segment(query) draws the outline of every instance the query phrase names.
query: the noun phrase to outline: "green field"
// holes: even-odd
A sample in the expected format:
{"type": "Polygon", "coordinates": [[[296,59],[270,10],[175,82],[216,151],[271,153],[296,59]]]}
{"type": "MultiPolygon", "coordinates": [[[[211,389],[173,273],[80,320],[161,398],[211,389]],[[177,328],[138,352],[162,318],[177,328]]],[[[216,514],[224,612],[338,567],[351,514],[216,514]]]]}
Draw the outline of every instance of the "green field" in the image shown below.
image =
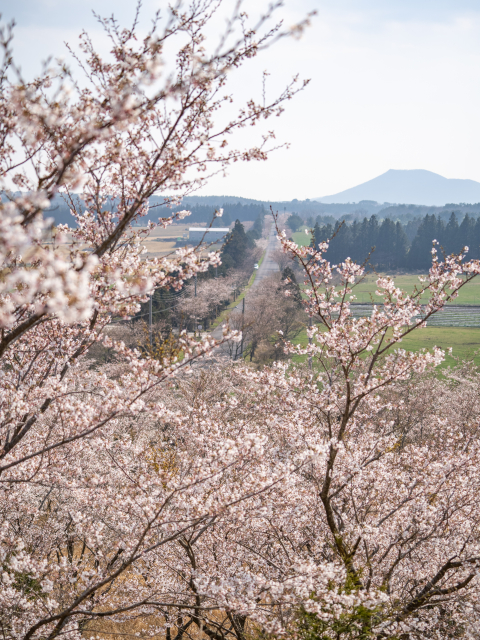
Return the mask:
{"type": "MultiPolygon", "coordinates": [[[[226,309],[224,309],[216,319],[212,322],[211,327],[215,328],[225,321],[230,313],[239,303],[246,295],[248,291],[253,284],[255,280],[257,274],[257,270],[254,270],[246,286],[244,287],[242,292],[237,296],[235,300],[230,302],[226,309]]],[[[265,257],[265,250],[258,262],[259,267],[261,266],[265,257]]]]}
{"type": "Polygon", "coordinates": [[[301,228],[301,230],[296,232],[292,234],[292,238],[295,243],[300,246],[308,246],[310,243],[311,239],[311,235],[305,233],[305,229],[309,229],[305,226],[301,228]]]}
{"type": "MultiPolygon", "coordinates": [[[[480,305],[480,278],[477,277],[462,288],[459,293],[458,297],[449,304],[462,305],[480,305]]],[[[357,298],[356,302],[368,302],[381,300],[375,295],[377,275],[367,275],[364,281],[354,288],[354,293],[357,298]]],[[[398,275],[392,276],[397,287],[409,293],[413,292],[415,286],[420,286],[418,275],[406,274],[408,275],[398,275]]],[[[426,294],[423,299],[427,300],[428,296],[426,294]]]]}
{"type": "MultiPolygon", "coordinates": [[[[427,327],[416,331],[404,339],[398,347],[404,348],[410,351],[416,351],[422,348],[430,349],[435,346],[446,350],[452,346],[452,356],[447,355],[441,367],[455,366],[457,359],[464,360],[473,357],[476,365],[480,367],[480,328],[458,327],[427,327]],[[474,356],[475,351],[479,351],[479,355],[474,356]]],[[[377,274],[367,275],[363,281],[354,288],[354,293],[359,303],[379,302],[380,298],[375,295],[377,274]]],[[[465,285],[461,290],[458,296],[451,304],[456,305],[480,305],[480,277],[465,285]]],[[[419,286],[419,276],[412,274],[392,275],[396,285],[408,293],[412,293],[415,286],[419,286]]],[[[310,236],[305,234],[305,227],[293,234],[293,240],[302,247],[310,244],[310,236]]],[[[294,343],[306,345],[307,341],[306,332],[302,332],[294,343]]],[[[304,361],[305,357],[295,357],[294,361],[304,361]]]]}
{"type": "MultiPolygon", "coordinates": [[[[367,276],[363,281],[354,288],[354,293],[357,297],[356,302],[361,303],[368,303],[372,301],[376,302],[381,301],[379,297],[375,296],[377,275],[373,274],[367,276]]],[[[460,305],[480,305],[480,277],[478,277],[466,285],[460,292],[458,296],[451,304],[460,305]]],[[[408,293],[412,293],[415,285],[419,286],[419,275],[408,274],[404,275],[392,275],[395,285],[408,293]]],[[[293,233],[293,240],[298,244],[302,246],[308,245],[310,241],[310,236],[305,234],[304,230],[293,233]]],[[[426,302],[427,295],[423,298],[426,302]]]]}
{"type": "MultiPolygon", "coordinates": [[[[452,356],[447,355],[441,367],[453,366],[457,363],[457,359],[464,360],[473,357],[476,365],[480,367],[480,329],[476,328],[452,327],[425,327],[427,328],[417,330],[402,340],[402,342],[394,348],[403,348],[409,351],[416,351],[422,348],[430,349],[436,346],[446,350],[452,346],[452,356]],[[474,355],[477,350],[479,352],[476,356],[474,355]]],[[[303,331],[294,342],[304,346],[308,343],[306,332],[307,331],[303,331]]],[[[305,356],[294,357],[294,361],[301,362],[305,360],[305,356]]]]}

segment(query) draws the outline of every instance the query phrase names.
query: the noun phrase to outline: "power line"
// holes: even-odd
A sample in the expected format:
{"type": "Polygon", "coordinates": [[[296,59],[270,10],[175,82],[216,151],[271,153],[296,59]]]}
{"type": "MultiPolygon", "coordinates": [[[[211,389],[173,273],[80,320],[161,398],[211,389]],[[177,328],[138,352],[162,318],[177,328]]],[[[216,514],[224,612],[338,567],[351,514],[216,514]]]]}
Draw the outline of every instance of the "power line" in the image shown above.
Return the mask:
{"type": "MultiPolygon", "coordinates": [[[[175,308],[176,304],[161,310],[156,311],[152,311],[152,315],[157,315],[155,314],[163,313],[171,309],[175,308]]],[[[139,315],[135,315],[129,319],[136,320],[150,315],[150,312],[147,313],[139,315]]],[[[114,321],[109,324],[117,324],[123,321],[121,320],[117,320],[119,321],[114,321]]]]}

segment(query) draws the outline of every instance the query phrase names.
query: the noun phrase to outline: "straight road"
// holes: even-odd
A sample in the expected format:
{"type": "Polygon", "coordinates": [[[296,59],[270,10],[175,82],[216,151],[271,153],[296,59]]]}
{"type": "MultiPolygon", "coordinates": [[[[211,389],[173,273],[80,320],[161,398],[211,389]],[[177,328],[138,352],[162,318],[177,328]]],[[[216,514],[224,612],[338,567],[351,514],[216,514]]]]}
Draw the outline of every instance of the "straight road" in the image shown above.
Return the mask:
{"type": "Polygon", "coordinates": [[[257,272],[254,283],[247,294],[247,299],[250,291],[254,290],[263,279],[272,275],[278,271],[278,265],[272,258],[273,252],[280,247],[280,243],[276,236],[276,230],[274,225],[272,223],[265,254],[264,259],[257,272]]]}
{"type": "MultiPolygon", "coordinates": [[[[254,282],[245,296],[245,304],[248,304],[249,295],[254,291],[261,281],[275,273],[279,270],[277,265],[272,258],[273,252],[281,246],[279,241],[276,236],[275,224],[272,224],[268,239],[268,243],[265,252],[264,258],[256,274],[254,282]]],[[[223,332],[222,325],[220,325],[211,332],[212,337],[218,340],[222,338],[223,332]]],[[[236,306],[232,308],[231,313],[240,312],[243,301],[242,299],[236,306]]]]}

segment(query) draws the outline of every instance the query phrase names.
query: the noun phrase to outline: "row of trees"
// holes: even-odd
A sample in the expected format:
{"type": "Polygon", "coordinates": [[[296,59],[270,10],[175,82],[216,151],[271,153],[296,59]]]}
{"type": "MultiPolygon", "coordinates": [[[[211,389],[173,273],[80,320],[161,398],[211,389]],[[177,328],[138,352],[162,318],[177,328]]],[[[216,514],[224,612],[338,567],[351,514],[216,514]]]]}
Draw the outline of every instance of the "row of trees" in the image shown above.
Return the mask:
{"type": "Polygon", "coordinates": [[[381,268],[392,269],[407,267],[408,241],[403,227],[400,222],[395,223],[387,218],[380,225],[375,215],[360,223],[356,222],[350,225],[338,221],[334,226],[330,224],[320,227],[317,223],[313,230],[312,241],[317,247],[322,242],[331,239],[328,250],[327,259],[334,263],[342,262],[348,257],[359,263],[363,263],[375,247],[375,251],[371,257],[371,263],[381,268]]]}
{"type": "MultiPolygon", "coordinates": [[[[190,213],[188,224],[209,223],[213,222],[213,226],[229,226],[236,218],[242,222],[251,221],[264,214],[266,206],[262,203],[246,204],[239,203],[223,203],[216,207],[207,205],[197,204],[189,207],[190,213]],[[215,208],[223,208],[223,218],[215,218],[215,208]]],[[[45,211],[45,217],[51,219],[54,225],[64,224],[75,229],[77,225],[76,219],[72,213],[69,204],[62,195],[57,195],[53,200],[49,209],[45,211]]],[[[150,209],[139,222],[143,225],[149,222],[157,222],[160,216],[170,216],[172,212],[177,213],[185,209],[185,206],[169,208],[166,204],[164,199],[153,195],[149,200],[150,209]]],[[[111,197],[106,206],[112,210],[116,210],[116,202],[111,197]]],[[[7,200],[7,196],[0,191],[0,199],[7,200]]],[[[85,203],[79,202],[79,206],[85,208],[85,203]]]]}
{"type": "Polygon", "coordinates": [[[387,218],[380,223],[376,217],[365,218],[361,223],[355,221],[351,224],[338,222],[334,225],[328,224],[321,226],[317,223],[314,228],[312,241],[317,247],[320,242],[331,239],[327,255],[328,259],[335,263],[341,262],[349,257],[360,263],[366,259],[372,249],[375,249],[370,260],[372,264],[382,269],[400,269],[425,270],[429,268],[429,260],[428,255],[432,245],[432,241],[436,240],[447,254],[458,253],[466,246],[470,247],[470,255],[475,258],[480,258],[480,217],[476,221],[467,214],[459,226],[455,213],[452,213],[447,224],[433,214],[427,215],[415,225],[416,233],[410,245],[404,226],[387,218]]]}
{"type": "MultiPolygon", "coordinates": [[[[179,291],[171,287],[156,289],[152,296],[152,310],[155,332],[164,337],[181,330],[196,331],[199,324],[207,330],[211,323],[240,291],[252,274],[254,263],[260,259],[263,249],[261,240],[265,224],[265,214],[262,210],[255,220],[251,229],[246,233],[242,223],[238,219],[227,237],[221,251],[221,263],[210,267],[197,275],[194,282],[186,283],[179,291]]],[[[149,303],[143,303],[132,321],[146,322],[149,317],[149,303]]],[[[132,331],[136,337],[138,332],[132,331]]],[[[223,216],[215,219],[222,220],[223,216]]]]}
{"type": "Polygon", "coordinates": [[[235,360],[242,357],[254,365],[259,366],[269,363],[285,360],[288,356],[285,349],[285,344],[296,338],[304,329],[308,320],[303,307],[301,291],[293,271],[288,265],[282,272],[265,278],[249,292],[245,305],[238,305],[229,316],[228,321],[230,328],[242,332],[242,340],[240,344],[229,341],[221,348],[220,352],[227,355],[235,360]]]}

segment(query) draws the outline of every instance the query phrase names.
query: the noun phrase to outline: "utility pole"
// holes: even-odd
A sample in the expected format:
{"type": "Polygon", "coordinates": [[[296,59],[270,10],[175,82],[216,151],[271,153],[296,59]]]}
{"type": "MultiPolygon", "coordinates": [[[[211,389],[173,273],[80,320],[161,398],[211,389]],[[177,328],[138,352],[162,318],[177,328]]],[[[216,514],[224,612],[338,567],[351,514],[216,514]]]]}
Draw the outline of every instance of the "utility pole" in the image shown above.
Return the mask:
{"type": "Polygon", "coordinates": [[[153,292],[150,294],[149,301],[149,336],[150,346],[152,346],[152,318],[153,312],[152,308],[153,292]]]}
{"type": "Polygon", "coordinates": [[[245,303],[245,295],[242,301],[242,330],[241,349],[241,353],[240,355],[242,359],[243,357],[243,353],[244,333],[244,323],[245,303]]]}
{"type": "MultiPolygon", "coordinates": [[[[194,296],[196,299],[197,295],[197,274],[195,274],[194,279],[194,296]]],[[[194,336],[196,336],[197,327],[196,312],[196,304],[195,302],[195,306],[194,325],[194,336]]]]}
{"type": "MultiPolygon", "coordinates": [[[[309,370],[312,370],[312,357],[311,352],[308,359],[308,364],[309,370]]],[[[313,320],[311,315],[309,318],[309,327],[311,328],[313,324],[313,320]]],[[[310,334],[308,338],[309,345],[313,344],[312,343],[312,338],[310,334]]]]}

